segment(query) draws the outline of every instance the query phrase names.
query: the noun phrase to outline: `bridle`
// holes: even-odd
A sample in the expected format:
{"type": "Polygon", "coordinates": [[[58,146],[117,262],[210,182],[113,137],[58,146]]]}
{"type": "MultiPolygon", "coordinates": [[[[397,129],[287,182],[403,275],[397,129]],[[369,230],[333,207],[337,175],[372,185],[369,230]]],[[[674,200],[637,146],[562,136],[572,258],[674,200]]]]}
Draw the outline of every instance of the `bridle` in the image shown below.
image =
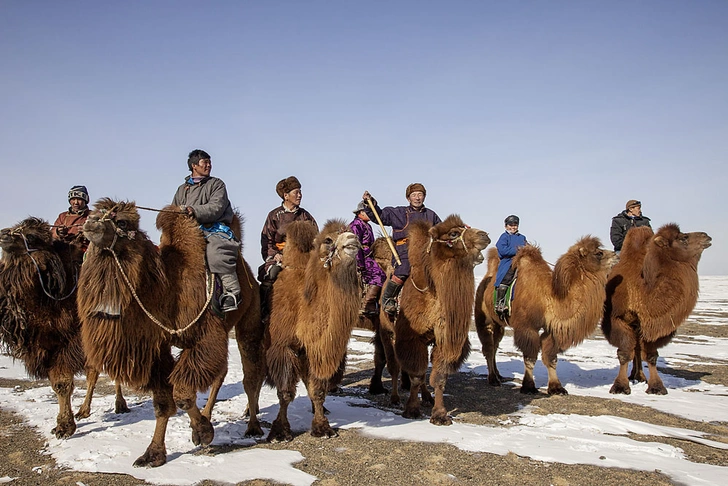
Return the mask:
{"type": "Polygon", "coordinates": [[[465,233],[471,226],[465,225],[462,227],[456,228],[459,230],[459,234],[456,237],[444,239],[434,239],[431,235],[427,250],[428,255],[431,251],[432,243],[435,242],[439,243],[443,243],[451,249],[458,241],[462,242],[463,248],[468,252],[468,248],[465,242],[464,237],[465,233]]]}
{"type": "Polygon", "coordinates": [[[117,241],[118,237],[126,238],[130,240],[134,240],[137,232],[133,230],[126,231],[119,227],[116,221],[116,212],[118,209],[118,205],[116,205],[109,210],[103,209],[100,210],[102,216],[97,220],[101,223],[108,221],[114,226],[114,237],[110,246],[104,249],[112,251],[117,241]]]}

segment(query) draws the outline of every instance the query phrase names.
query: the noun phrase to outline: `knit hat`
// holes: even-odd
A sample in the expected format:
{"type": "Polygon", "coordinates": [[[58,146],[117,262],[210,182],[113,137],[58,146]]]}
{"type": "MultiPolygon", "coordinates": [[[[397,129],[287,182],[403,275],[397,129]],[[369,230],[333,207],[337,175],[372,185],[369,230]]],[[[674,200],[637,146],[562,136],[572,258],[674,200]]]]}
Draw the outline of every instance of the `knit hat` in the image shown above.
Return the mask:
{"type": "Polygon", "coordinates": [[[406,198],[410,198],[409,197],[412,192],[418,192],[416,191],[422,192],[426,197],[426,190],[423,184],[419,183],[413,183],[408,186],[407,185],[406,194],[406,198]]]}
{"type": "Polygon", "coordinates": [[[626,204],[626,210],[628,210],[636,206],[641,206],[641,202],[638,200],[629,200],[626,204]]]}
{"type": "Polygon", "coordinates": [[[78,198],[84,200],[88,205],[89,201],[89,197],[88,192],[86,187],[82,185],[76,185],[71,188],[68,193],[68,197],[69,203],[72,198],[78,198]]]}
{"type": "Polygon", "coordinates": [[[358,213],[365,210],[368,206],[365,201],[360,201],[357,206],[355,210],[353,210],[354,215],[355,214],[359,214],[358,213]]]}
{"type": "Polygon", "coordinates": [[[290,176],[290,177],[283,179],[277,183],[276,188],[276,192],[282,200],[283,199],[285,194],[295,189],[300,189],[301,185],[298,179],[294,176],[290,176]]]}
{"type": "Polygon", "coordinates": [[[506,225],[519,225],[520,221],[518,216],[514,215],[510,215],[504,219],[506,220],[504,221],[506,225]]]}

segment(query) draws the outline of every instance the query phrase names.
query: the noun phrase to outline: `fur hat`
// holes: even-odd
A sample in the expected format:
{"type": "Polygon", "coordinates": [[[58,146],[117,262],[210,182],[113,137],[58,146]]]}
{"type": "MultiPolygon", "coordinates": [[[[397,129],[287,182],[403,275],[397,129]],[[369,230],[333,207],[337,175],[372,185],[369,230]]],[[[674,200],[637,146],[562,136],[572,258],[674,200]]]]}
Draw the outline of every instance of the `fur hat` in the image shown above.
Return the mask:
{"type": "Polygon", "coordinates": [[[641,206],[641,202],[638,200],[629,200],[626,204],[626,210],[629,210],[633,207],[637,206],[641,206]]]}
{"type": "Polygon", "coordinates": [[[88,192],[86,187],[82,185],[76,185],[71,188],[68,193],[68,197],[69,203],[72,198],[78,198],[84,200],[87,205],[89,202],[89,197],[88,192]]]}
{"type": "Polygon", "coordinates": [[[290,176],[290,177],[283,179],[277,183],[276,188],[276,192],[282,200],[283,199],[285,194],[295,189],[300,189],[301,185],[298,179],[294,176],[290,176]]]}
{"type": "Polygon", "coordinates": [[[416,191],[422,192],[426,197],[426,190],[423,184],[419,183],[413,183],[408,186],[407,185],[406,194],[406,198],[410,198],[409,197],[412,192],[418,192],[416,191]]]}
{"type": "Polygon", "coordinates": [[[520,224],[520,220],[518,216],[514,215],[508,215],[510,216],[506,217],[504,221],[506,225],[518,225],[520,224]]]}
{"type": "Polygon", "coordinates": [[[353,210],[354,215],[355,214],[359,214],[358,213],[365,210],[368,206],[366,202],[362,200],[362,201],[359,202],[355,210],[353,210]]]}

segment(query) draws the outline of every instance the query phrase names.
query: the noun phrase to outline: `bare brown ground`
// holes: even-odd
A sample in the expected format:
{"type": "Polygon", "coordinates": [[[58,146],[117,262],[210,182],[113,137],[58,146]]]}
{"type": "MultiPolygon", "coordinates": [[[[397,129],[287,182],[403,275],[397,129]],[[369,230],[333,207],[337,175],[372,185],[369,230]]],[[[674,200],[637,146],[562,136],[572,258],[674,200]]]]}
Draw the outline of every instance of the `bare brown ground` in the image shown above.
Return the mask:
{"type": "MultiPolygon", "coordinates": [[[[510,485],[619,485],[652,486],[673,484],[668,477],[657,471],[647,472],[590,466],[540,462],[512,454],[501,456],[492,454],[464,452],[451,445],[381,440],[367,437],[354,430],[339,430],[340,437],[328,440],[312,438],[308,433],[298,434],[291,443],[255,445],[260,448],[297,450],[306,458],[295,467],[319,478],[316,484],[333,486],[370,484],[395,485],[421,484],[510,485]]],[[[570,396],[524,396],[511,386],[489,387],[484,376],[457,373],[448,382],[447,403],[453,416],[459,421],[477,424],[497,424],[525,404],[535,407],[537,413],[575,413],[587,415],[613,415],[660,425],[688,428],[705,432],[711,440],[728,442],[728,422],[716,423],[697,422],[617,400],[570,396]]],[[[18,416],[5,410],[0,410],[0,476],[17,477],[10,484],[14,486],[39,485],[95,485],[132,486],[146,483],[127,475],[80,473],[59,468],[50,456],[44,453],[46,445],[38,432],[25,424],[18,416]]],[[[666,443],[683,449],[691,461],[728,466],[728,455],[726,451],[672,438],[632,435],[634,440],[666,443]]],[[[709,362],[659,370],[664,373],[728,386],[728,363],[709,362]]],[[[371,396],[366,393],[372,365],[366,364],[358,368],[349,367],[339,395],[368,397],[376,407],[391,410],[386,396],[371,396]]],[[[695,336],[728,337],[728,326],[708,326],[689,322],[681,327],[678,336],[682,339],[691,339],[695,336]]],[[[0,379],[0,387],[48,386],[47,382],[31,383],[0,379]]],[[[226,454],[232,447],[210,447],[198,453],[211,455],[226,454]]],[[[105,381],[101,393],[113,393],[113,388],[105,381]]],[[[257,480],[245,484],[260,486],[273,483],[257,480]]],[[[480,344],[472,343],[476,353],[480,344]]],[[[217,484],[206,481],[203,485],[217,484]]]]}

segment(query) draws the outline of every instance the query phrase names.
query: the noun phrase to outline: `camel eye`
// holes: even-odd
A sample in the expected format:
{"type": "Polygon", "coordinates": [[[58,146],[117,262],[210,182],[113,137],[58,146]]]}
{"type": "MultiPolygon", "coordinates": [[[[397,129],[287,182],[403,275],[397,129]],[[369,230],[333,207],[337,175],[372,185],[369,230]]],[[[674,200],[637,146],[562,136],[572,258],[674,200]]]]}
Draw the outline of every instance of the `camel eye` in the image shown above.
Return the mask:
{"type": "Polygon", "coordinates": [[[604,254],[603,251],[598,251],[596,254],[596,255],[598,259],[602,259],[604,254]]]}
{"type": "Polygon", "coordinates": [[[35,242],[37,240],[36,236],[32,234],[28,234],[27,236],[26,234],[26,239],[30,242],[35,242]]]}
{"type": "Polygon", "coordinates": [[[127,227],[127,222],[123,220],[119,220],[121,221],[117,221],[117,225],[120,229],[125,230],[127,227]]]}
{"type": "Polygon", "coordinates": [[[333,239],[330,237],[326,237],[326,240],[325,238],[324,242],[326,245],[331,245],[333,243],[333,239]]]}
{"type": "Polygon", "coordinates": [[[457,231],[451,231],[449,235],[451,239],[455,239],[455,238],[459,237],[460,233],[457,231]]]}

